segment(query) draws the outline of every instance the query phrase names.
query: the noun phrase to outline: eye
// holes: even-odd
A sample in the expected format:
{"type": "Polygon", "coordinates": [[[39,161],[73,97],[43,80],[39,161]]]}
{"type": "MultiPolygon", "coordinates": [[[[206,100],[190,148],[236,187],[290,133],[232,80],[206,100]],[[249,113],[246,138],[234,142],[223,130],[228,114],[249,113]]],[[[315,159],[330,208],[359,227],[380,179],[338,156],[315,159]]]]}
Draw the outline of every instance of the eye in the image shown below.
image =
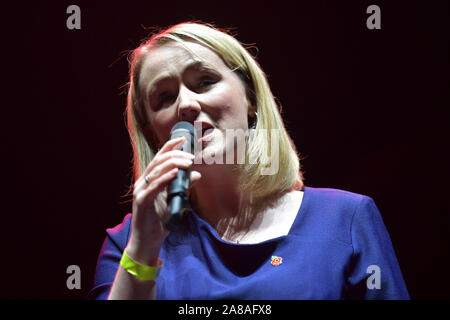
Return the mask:
{"type": "Polygon", "coordinates": [[[175,97],[176,96],[172,94],[167,92],[163,92],[165,93],[160,94],[158,98],[158,103],[161,104],[162,104],[169,101],[173,100],[175,97]]]}
{"type": "Polygon", "coordinates": [[[216,83],[217,81],[216,79],[210,76],[204,76],[200,78],[198,85],[199,88],[206,88],[216,83]]]}

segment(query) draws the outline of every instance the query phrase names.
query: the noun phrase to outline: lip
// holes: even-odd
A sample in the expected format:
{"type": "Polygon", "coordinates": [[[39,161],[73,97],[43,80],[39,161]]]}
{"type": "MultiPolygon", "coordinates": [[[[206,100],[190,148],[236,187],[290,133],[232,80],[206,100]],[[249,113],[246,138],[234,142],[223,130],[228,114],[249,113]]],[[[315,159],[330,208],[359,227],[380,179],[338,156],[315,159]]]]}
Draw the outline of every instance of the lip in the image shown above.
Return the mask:
{"type": "Polygon", "coordinates": [[[197,139],[198,142],[203,141],[207,141],[209,137],[210,138],[211,138],[214,130],[215,130],[215,127],[213,125],[206,121],[196,121],[194,125],[195,129],[195,131],[197,138],[198,136],[201,138],[197,139]],[[204,132],[212,129],[212,132],[204,136],[203,135],[204,132]]]}
{"type": "MultiPolygon", "coordinates": [[[[209,141],[212,139],[215,129],[213,128],[212,132],[202,137],[197,140],[198,143],[202,142],[209,141]]],[[[209,128],[208,130],[210,130],[209,128]]]]}

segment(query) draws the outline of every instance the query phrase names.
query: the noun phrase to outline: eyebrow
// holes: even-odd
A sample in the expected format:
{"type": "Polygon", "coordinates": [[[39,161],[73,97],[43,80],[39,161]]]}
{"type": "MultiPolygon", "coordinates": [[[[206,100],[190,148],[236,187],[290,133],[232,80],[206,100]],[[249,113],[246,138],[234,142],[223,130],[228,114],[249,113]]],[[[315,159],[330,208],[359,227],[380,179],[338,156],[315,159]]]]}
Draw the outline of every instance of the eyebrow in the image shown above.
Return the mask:
{"type": "MultiPolygon", "coordinates": [[[[187,65],[184,70],[184,71],[190,69],[195,69],[203,71],[210,71],[219,72],[216,69],[211,66],[200,60],[195,60],[187,65]]],[[[147,95],[154,90],[151,89],[153,88],[158,84],[163,81],[171,78],[173,76],[166,74],[164,74],[154,79],[147,85],[146,90],[147,95]]]]}

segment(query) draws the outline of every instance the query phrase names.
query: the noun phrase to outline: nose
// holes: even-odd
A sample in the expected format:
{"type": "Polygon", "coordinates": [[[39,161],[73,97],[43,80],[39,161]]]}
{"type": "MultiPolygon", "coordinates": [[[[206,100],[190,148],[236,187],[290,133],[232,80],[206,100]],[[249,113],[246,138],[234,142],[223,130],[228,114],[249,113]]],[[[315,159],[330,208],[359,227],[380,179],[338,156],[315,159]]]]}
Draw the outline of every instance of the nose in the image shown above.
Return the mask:
{"type": "Polygon", "coordinates": [[[180,121],[187,121],[193,123],[198,116],[201,111],[201,106],[197,99],[196,93],[183,86],[180,87],[179,98],[178,113],[178,117],[180,121]]]}

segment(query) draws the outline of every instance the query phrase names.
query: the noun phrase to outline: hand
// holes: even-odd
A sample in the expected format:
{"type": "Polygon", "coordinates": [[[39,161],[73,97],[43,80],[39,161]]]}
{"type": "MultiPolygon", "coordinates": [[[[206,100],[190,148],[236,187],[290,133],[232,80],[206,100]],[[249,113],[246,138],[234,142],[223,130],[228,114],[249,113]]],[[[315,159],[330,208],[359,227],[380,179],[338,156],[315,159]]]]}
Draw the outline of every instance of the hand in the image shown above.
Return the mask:
{"type": "MultiPolygon", "coordinates": [[[[179,138],[167,141],[150,162],[142,175],[134,184],[133,201],[133,214],[131,235],[130,240],[126,249],[129,256],[133,259],[143,264],[152,265],[158,257],[159,251],[165,238],[168,236],[169,232],[164,226],[167,213],[167,187],[169,182],[176,177],[179,168],[186,169],[193,165],[194,155],[176,149],[184,143],[185,137],[179,138]]],[[[190,172],[191,186],[201,178],[200,172],[195,171],[190,172]]]]}

